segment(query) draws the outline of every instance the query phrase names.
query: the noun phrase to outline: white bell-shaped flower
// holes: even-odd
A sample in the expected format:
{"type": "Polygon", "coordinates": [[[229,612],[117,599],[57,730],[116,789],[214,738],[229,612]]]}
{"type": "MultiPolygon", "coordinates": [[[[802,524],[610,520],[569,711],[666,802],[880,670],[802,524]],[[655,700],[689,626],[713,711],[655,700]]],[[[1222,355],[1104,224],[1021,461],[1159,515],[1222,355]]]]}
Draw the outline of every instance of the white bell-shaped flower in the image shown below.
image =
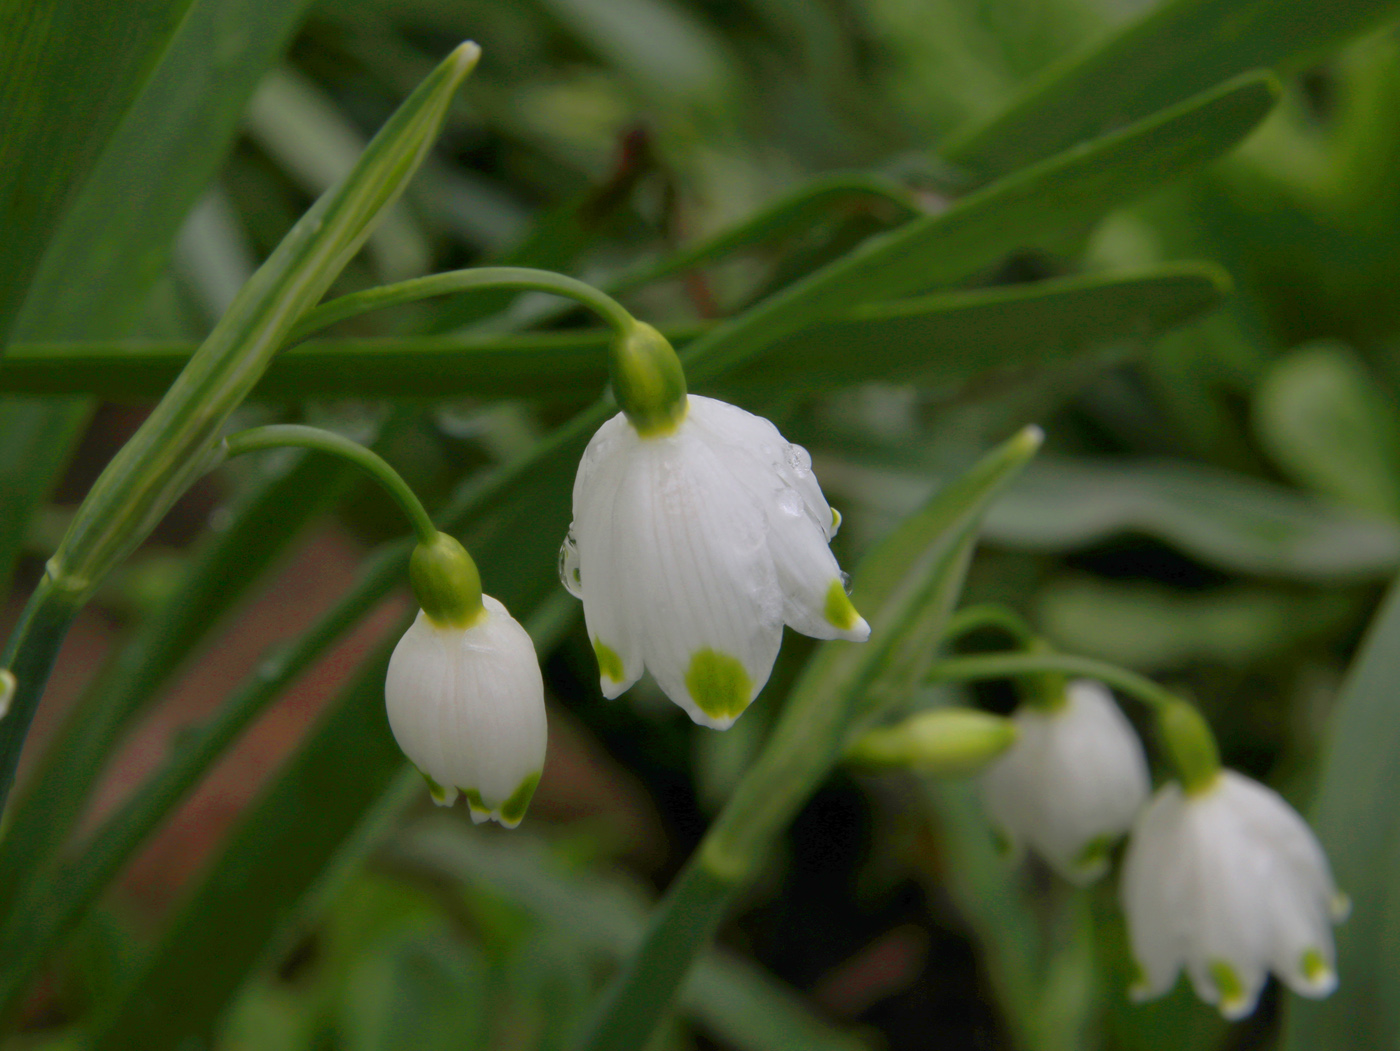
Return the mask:
{"type": "Polygon", "coordinates": [[[460,793],[466,797],[475,823],[492,819],[511,829],[520,823],[538,782],[545,758],[547,735],[542,679],[533,643],[524,629],[495,598],[482,596],[483,611],[468,628],[438,625],[422,611],[398,643],[389,663],[385,689],[388,717],[395,740],[428,781],[436,802],[449,806],[460,793]]]}
{"type": "Polygon", "coordinates": [[[1087,884],[1107,870],[1109,848],[1118,837],[1127,832],[1150,793],[1150,780],[1141,742],[1106,687],[1092,680],[1074,680],[1067,685],[1063,702],[1050,707],[1024,703],[1013,716],[1018,732],[1015,742],[980,778],[984,807],[1011,852],[1018,852],[1027,844],[1058,872],[1076,883],[1087,884]]]}
{"type": "Polygon", "coordinates": [[[780,644],[783,623],[815,638],[863,641],[870,628],[852,606],[829,542],[840,523],[815,480],[806,451],[787,442],[769,421],[719,400],[691,395],[684,418],[670,431],[642,436],[621,412],[602,426],[586,448],[573,489],[573,524],[561,554],[561,574],[568,589],[583,600],[587,629],[597,655],[603,694],[615,698],[649,669],[664,691],[699,723],[722,730],[732,724],[766,683],[780,644]]]}
{"type": "Polygon", "coordinates": [[[1222,770],[1205,788],[1189,793],[1174,781],[1160,790],[1135,825],[1127,853],[1120,891],[1139,977],[1130,995],[1141,1001],[1170,991],[1183,965],[1201,999],[1216,1005],[1227,1019],[1237,1019],[1251,1014],[1269,970],[1297,992],[1310,997],[1325,997],[1336,985],[1332,924],[1344,918],[1349,904],[1336,890],[1326,857],[1308,825],[1277,793],[1241,774],[1222,770]]]}

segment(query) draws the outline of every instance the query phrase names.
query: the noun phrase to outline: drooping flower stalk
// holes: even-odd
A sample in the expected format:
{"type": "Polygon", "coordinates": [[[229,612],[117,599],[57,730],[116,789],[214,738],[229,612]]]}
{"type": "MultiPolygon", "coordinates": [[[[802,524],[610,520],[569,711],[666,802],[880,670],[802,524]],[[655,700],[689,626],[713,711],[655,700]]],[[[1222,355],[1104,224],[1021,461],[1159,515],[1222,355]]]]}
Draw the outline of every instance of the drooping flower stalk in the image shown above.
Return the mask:
{"type": "Polygon", "coordinates": [[[509,828],[519,825],[542,773],[547,737],[542,678],[531,638],[498,600],[482,594],[479,571],[465,548],[454,538],[438,530],[412,490],[381,457],[347,438],[314,428],[295,425],[273,425],[233,434],[222,443],[228,456],[282,446],[299,446],[343,456],[367,471],[396,499],[413,525],[419,539],[410,559],[409,579],[421,610],[391,655],[385,687],[387,713],[396,741],[424,777],[436,802],[450,806],[460,794],[466,798],[474,821],[495,820],[509,828]]]}
{"type": "Polygon", "coordinates": [[[1309,997],[1325,997],[1337,985],[1332,927],[1349,912],[1348,899],[1336,889],[1325,854],[1306,822],[1274,791],[1221,765],[1217,745],[1208,724],[1194,706],[1147,679],[1103,662],[1051,653],[1020,653],[945,659],[931,668],[930,680],[947,681],[1054,674],[1079,674],[1110,684],[1152,707],[1159,739],[1180,779],[1162,786],[1132,824],[1120,891],[1138,976],[1131,993],[1139,1001],[1167,993],[1185,968],[1197,993],[1230,1020],[1252,1013],[1268,973],[1272,972],[1296,992],[1309,997]]]}

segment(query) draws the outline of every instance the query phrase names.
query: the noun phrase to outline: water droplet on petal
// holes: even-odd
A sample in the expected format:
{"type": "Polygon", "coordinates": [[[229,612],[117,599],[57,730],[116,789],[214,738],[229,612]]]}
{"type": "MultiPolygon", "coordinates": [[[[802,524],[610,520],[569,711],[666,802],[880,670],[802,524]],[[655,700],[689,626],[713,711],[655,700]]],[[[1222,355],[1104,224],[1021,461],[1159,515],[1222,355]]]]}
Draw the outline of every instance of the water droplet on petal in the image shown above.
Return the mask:
{"type": "Polygon", "coordinates": [[[847,572],[841,571],[839,575],[842,585],[847,595],[851,594],[853,586],[852,576],[847,572]]]}
{"type": "Polygon", "coordinates": [[[561,583],[574,597],[582,599],[581,567],[577,543],[572,525],[560,548],[558,566],[561,583]]]}
{"type": "Polygon", "coordinates": [[[807,507],[800,494],[790,488],[785,488],[778,494],[778,506],[786,514],[793,517],[799,517],[805,513],[807,507]]]}
{"type": "Polygon", "coordinates": [[[811,457],[805,448],[799,445],[792,444],[787,447],[786,454],[786,460],[788,467],[794,471],[800,478],[811,472],[811,457]]]}

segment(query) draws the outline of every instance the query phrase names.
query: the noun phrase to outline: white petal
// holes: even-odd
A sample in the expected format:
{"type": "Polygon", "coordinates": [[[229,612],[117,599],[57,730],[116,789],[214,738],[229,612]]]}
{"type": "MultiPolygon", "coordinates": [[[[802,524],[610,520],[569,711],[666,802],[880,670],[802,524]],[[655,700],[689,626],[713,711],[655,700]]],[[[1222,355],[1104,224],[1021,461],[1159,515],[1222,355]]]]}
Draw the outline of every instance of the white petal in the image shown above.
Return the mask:
{"type": "MultiPolygon", "coordinates": [[[[587,630],[598,661],[601,691],[612,700],[638,680],[644,668],[640,640],[631,629],[625,612],[629,598],[624,592],[626,578],[622,570],[631,554],[619,544],[621,533],[618,522],[620,486],[640,448],[640,441],[621,413],[602,426],[587,447],[576,479],[573,502],[574,519],[570,534],[577,547],[579,579],[587,630]]],[[[634,513],[628,506],[621,513],[634,513]]]]}
{"type": "Polygon", "coordinates": [[[1134,960],[1140,972],[1138,984],[1130,991],[1135,1000],[1154,998],[1172,989],[1186,955],[1186,918],[1185,905],[1192,862],[1185,836],[1184,808],[1186,804],[1179,786],[1173,782],[1163,787],[1137,818],[1125,854],[1120,889],[1134,960]]]}
{"type": "Polygon", "coordinates": [[[1013,839],[1023,839],[1061,874],[1082,885],[1106,871],[1108,844],[1128,830],[1147,797],[1150,782],[1139,739],[1106,688],[1095,682],[1071,682],[1064,707],[1050,712],[1024,705],[1014,716],[1019,732],[1016,743],[984,776],[984,792],[991,812],[1013,839]]]}
{"type": "Polygon", "coordinates": [[[1200,998],[1217,1005],[1224,1016],[1234,1020],[1252,1012],[1266,976],[1272,926],[1268,900],[1261,892],[1271,867],[1271,855],[1243,833],[1222,780],[1215,788],[1188,798],[1185,817],[1194,861],[1189,902],[1188,970],[1200,998]]]}
{"type": "Polygon", "coordinates": [[[815,638],[866,641],[870,628],[846,598],[844,578],[828,543],[837,523],[812,473],[806,450],[786,442],[771,422],[724,402],[695,396],[690,400],[694,427],[764,513],[768,527],[768,542],[784,601],[783,620],[795,630],[815,638]]]}
{"type": "Polygon", "coordinates": [[[788,442],[770,421],[726,402],[691,394],[689,403],[691,418],[699,430],[769,472],[776,473],[786,486],[797,492],[812,520],[817,523],[828,540],[836,533],[840,521],[827,502],[811,469],[811,457],[804,448],[788,442]]]}
{"type": "MultiPolygon", "coordinates": [[[[780,642],[782,602],[771,557],[766,546],[764,515],[743,490],[735,489],[732,473],[685,421],[673,436],[640,440],[618,485],[613,524],[616,557],[613,564],[624,606],[622,614],[644,660],[664,691],[699,723],[718,728],[728,727],[766,682],[780,642]]],[[[582,564],[586,589],[590,573],[586,553],[582,564]]]]}
{"type": "Polygon", "coordinates": [[[391,728],[401,748],[417,767],[445,790],[460,790],[472,803],[474,818],[492,818],[512,828],[518,822],[543,766],[547,738],[542,681],[533,645],[526,632],[493,597],[483,596],[487,617],[468,629],[438,628],[421,612],[394,650],[386,679],[386,703],[391,728]]]}
{"type": "Polygon", "coordinates": [[[1224,771],[1220,795],[1228,802],[1240,837],[1255,845],[1263,872],[1258,892],[1267,905],[1270,944],[1266,959],[1269,967],[1295,991],[1308,996],[1326,996],[1336,986],[1335,959],[1331,926],[1332,912],[1338,896],[1326,857],[1308,825],[1279,794],[1259,783],[1232,771],[1224,771]]]}

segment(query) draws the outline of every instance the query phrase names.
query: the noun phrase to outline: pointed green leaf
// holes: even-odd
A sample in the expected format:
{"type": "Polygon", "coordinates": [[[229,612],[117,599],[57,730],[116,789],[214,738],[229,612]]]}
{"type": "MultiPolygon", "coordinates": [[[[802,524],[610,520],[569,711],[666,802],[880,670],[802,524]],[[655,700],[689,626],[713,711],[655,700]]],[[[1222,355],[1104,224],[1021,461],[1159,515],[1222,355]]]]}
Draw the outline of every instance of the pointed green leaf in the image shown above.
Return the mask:
{"type": "Polygon", "coordinates": [[[1395,0],[1330,0],[1323,11],[1313,0],[1168,0],[1149,9],[1109,37],[1062,61],[1033,80],[1016,100],[1000,112],[957,133],[939,150],[946,160],[965,167],[973,178],[983,180],[1009,172],[1144,116],[1248,70],[1264,67],[1296,69],[1346,40],[1400,14],[1395,0]]]}
{"type": "Polygon", "coordinates": [[[0,109],[5,133],[0,138],[0,228],[6,232],[0,246],[0,354],[42,254],[65,209],[189,7],[191,0],[153,0],[134,5],[121,0],[97,0],[79,5],[63,0],[13,0],[0,11],[0,109]]]}
{"type": "MultiPolygon", "coordinates": [[[[911,382],[934,389],[955,386],[990,376],[1011,376],[1069,361],[1116,354],[1145,345],[1157,335],[1218,305],[1228,285],[1223,273],[1209,265],[1179,264],[1137,273],[1085,276],[968,292],[952,292],[859,307],[840,320],[781,339],[718,384],[728,390],[773,387],[821,392],[868,380],[911,382]]],[[[307,396],[436,396],[571,398],[605,384],[607,332],[526,334],[469,339],[443,337],[319,341],[295,346],[275,359],[253,394],[273,399],[307,396]]],[[[154,396],[166,387],[190,351],[188,344],[68,344],[16,344],[0,366],[0,390],[50,394],[88,392],[111,398],[154,396]]],[[[682,347],[705,329],[690,325],[666,329],[667,337],[682,347]]]]}
{"type": "Polygon", "coordinates": [[[961,199],[940,214],[919,217],[887,233],[870,238],[848,254],[805,277],[696,340],[682,355],[696,387],[736,358],[817,323],[831,319],[858,304],[890,299],[972,277],[1014,251],[1044,246],[1165,181],[1206,163],[1234,145],[1267,114],[1278,96],[1279,85],[1270,75],[1258,74],[1238,78],[1127,127],[1022,170],[961,199]]]}
{"type": "Polygon", "coordinates": [[[208,457],[228,416],[246,397],[299,317],[316,303],[403,189],[433,143],[457,88],[475,65],[480,49],[464,43],[445,60],[392,116],[347,177],[317,201],[242,289],[231,307],[142,426],[110,462],[75,515],[67,536],[50,562],[50,575],[66,593],[86,595],[109,569],[145,537],[185,488],[208,467],[208,457]]]}
{"type": "MultiPolygon", "coordinates": [[[[422,822],[389,845],[388,853],[393,862],[463,883],[484,885],[538,918],[541,923],[574,937],[613,960],[621,961],[636,947],[647,925],[649,905],[632,888],[623,883],[581,873],[568,873],[527,833],[510,838],[477,836],[457,822],[431,819],[422,822]]],[[[702,953],[691,977],[679,995],[682,1008],[727,1043],[747,1051],[785,1051],[791,1047],[809,1051],[854,1051],[865,1046],[856,1037],[840,1032],[811,1013],[795,992],[741,957],[719,948],[702,953]]]]}
{"type": "Polygon", "coordinates": [[[1283,1048],[1288,1051],[1326,1048],[1330,1051],[1368,1051],[1396,1046],[1400,1038],[1400,863],[1400,823],[1387,791],[1400,764],[1400,711],[1395,704],[1396,685],[1400,680],[1400,586],[1394,586],[1374,619],[1348,673],[1334,705],[1312,824],[1329,858],[1340,890],[1352,897],[1352,917],[1336,930],[1338,989],[1321,1003],[1290,998],[1283,1048]]]}

